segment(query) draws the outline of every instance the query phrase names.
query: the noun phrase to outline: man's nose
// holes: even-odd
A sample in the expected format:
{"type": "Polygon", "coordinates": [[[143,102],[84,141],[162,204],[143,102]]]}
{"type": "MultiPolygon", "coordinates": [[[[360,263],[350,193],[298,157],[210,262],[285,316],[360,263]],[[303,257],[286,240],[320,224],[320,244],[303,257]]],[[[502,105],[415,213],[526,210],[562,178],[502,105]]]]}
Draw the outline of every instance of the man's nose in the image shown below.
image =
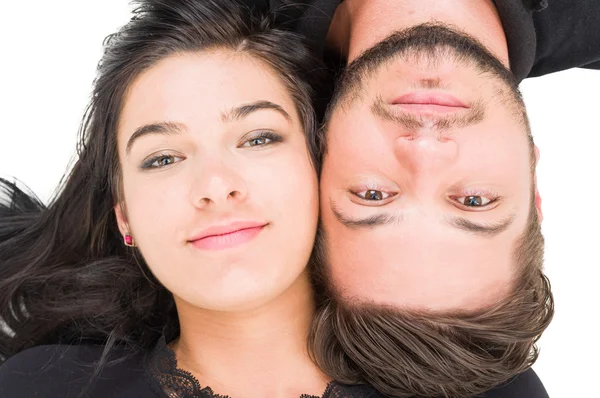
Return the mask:
{"type": "Polygon", "coordinates": [[[399,137],[395,143],[395,153],[399,162],[413,173],[428,172],[434,172],[438,170],[442,170],[452,165],[458,156],[458,147],[455,141],[444,138],[432,133],[425,133],[399,137]]]}

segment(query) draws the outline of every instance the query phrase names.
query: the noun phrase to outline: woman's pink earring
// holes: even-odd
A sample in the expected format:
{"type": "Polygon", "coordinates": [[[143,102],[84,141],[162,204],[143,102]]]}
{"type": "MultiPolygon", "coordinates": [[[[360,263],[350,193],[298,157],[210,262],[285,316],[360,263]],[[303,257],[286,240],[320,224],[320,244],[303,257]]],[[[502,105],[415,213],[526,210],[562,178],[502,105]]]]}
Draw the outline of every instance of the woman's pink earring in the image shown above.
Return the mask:
{"type": "Polygon", "coordinates": [[[124,242],[126,246],[131,247],[135,247],[135,244],[132,236],[128,233],[124,235],[124,242]]]}

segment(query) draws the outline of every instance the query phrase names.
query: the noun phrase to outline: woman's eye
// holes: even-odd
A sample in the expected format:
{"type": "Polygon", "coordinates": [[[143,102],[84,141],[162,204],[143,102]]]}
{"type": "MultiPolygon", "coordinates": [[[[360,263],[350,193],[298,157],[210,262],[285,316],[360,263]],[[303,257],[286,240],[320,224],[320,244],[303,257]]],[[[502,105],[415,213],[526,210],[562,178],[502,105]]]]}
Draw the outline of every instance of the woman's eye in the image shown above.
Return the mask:
{"type": "Polygon", "coordinates": [[[464,206],[469,207],[484,207],[488,205],[493,202],[493,200],[486,197],[480,196],[463,196],[465,197],[460,197],[456,198],[457,201],[464,206]]]}
{"type": "Polygon", "coordinates": [[[252,147],[264,145],[271,143],[271,139],[267,137],[257,137],[252,139],[245,142],[242,146],[247,147],[252,147]]]}
{"type": "Polygon", "coordinates": [[[273,132],[262,132],[256,135],[245,140],[239,147],[259,147],[271,145],[278,142],[282,142],[283,138],[279,135],[273,132]]]}
{"type": "Polygon", "coordinates": [[[145,161],[142,166],[142,169],[155,169],[165,167],[183,160],[183,158],[181,157],[170,155],[158,155],[160,156],[153,157],[145,161]]]}
{"type": "Polygon", "coordinates": [[[357,192],[356,195],[360,198],[369,201],[381,201],[386,199],[392,196],[391,194],[387,193],[377,190],[365,190],[367,191],[357,192]]]}

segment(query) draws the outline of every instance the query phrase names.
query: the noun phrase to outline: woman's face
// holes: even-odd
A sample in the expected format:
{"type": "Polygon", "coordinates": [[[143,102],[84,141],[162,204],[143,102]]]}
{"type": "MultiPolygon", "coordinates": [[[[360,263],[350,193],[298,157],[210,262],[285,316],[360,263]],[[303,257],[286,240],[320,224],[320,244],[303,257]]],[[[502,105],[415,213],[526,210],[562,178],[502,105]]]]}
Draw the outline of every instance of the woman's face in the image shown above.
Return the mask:
{"type": "Polygon", "coordinates": [[[118,129],[118,149],[123,178],[123,206],[115,206],[121,232],[131,234],[149,267],[161,283],[179,299],[201,308],[226,311],[256,308],[286,291],[303,273],[312,250],[318,217],[318,189],[316,173],[311,163],[301,123],[290,96],[276,75],[259,61],[247,55],[224,50],[173,55],[159,62],[136,79],[126,95],[118,129]]]}

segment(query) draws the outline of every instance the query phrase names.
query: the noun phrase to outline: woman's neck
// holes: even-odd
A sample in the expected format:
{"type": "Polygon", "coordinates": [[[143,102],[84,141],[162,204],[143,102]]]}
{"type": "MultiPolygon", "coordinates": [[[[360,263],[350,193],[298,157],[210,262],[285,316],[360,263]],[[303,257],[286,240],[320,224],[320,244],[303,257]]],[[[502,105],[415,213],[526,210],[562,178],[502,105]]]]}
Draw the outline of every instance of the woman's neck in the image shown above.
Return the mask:
{"type": "Polygon", "coordinates": [[[220,312],[203,310],[176,298],[181,330],[179,339],[171,344],[178,361],[178,367],[193,374],[203,387],[209,386],[217,393],[235,398],[256,397],[282,397],[299,396],[304,393],[321,395],[329,380],[310,359],[307,348],[307,334],[314,311],[314,300],[307,272],[304,272],[288,290],[272,301],[251,311],[239,312],[220,312]]]}

